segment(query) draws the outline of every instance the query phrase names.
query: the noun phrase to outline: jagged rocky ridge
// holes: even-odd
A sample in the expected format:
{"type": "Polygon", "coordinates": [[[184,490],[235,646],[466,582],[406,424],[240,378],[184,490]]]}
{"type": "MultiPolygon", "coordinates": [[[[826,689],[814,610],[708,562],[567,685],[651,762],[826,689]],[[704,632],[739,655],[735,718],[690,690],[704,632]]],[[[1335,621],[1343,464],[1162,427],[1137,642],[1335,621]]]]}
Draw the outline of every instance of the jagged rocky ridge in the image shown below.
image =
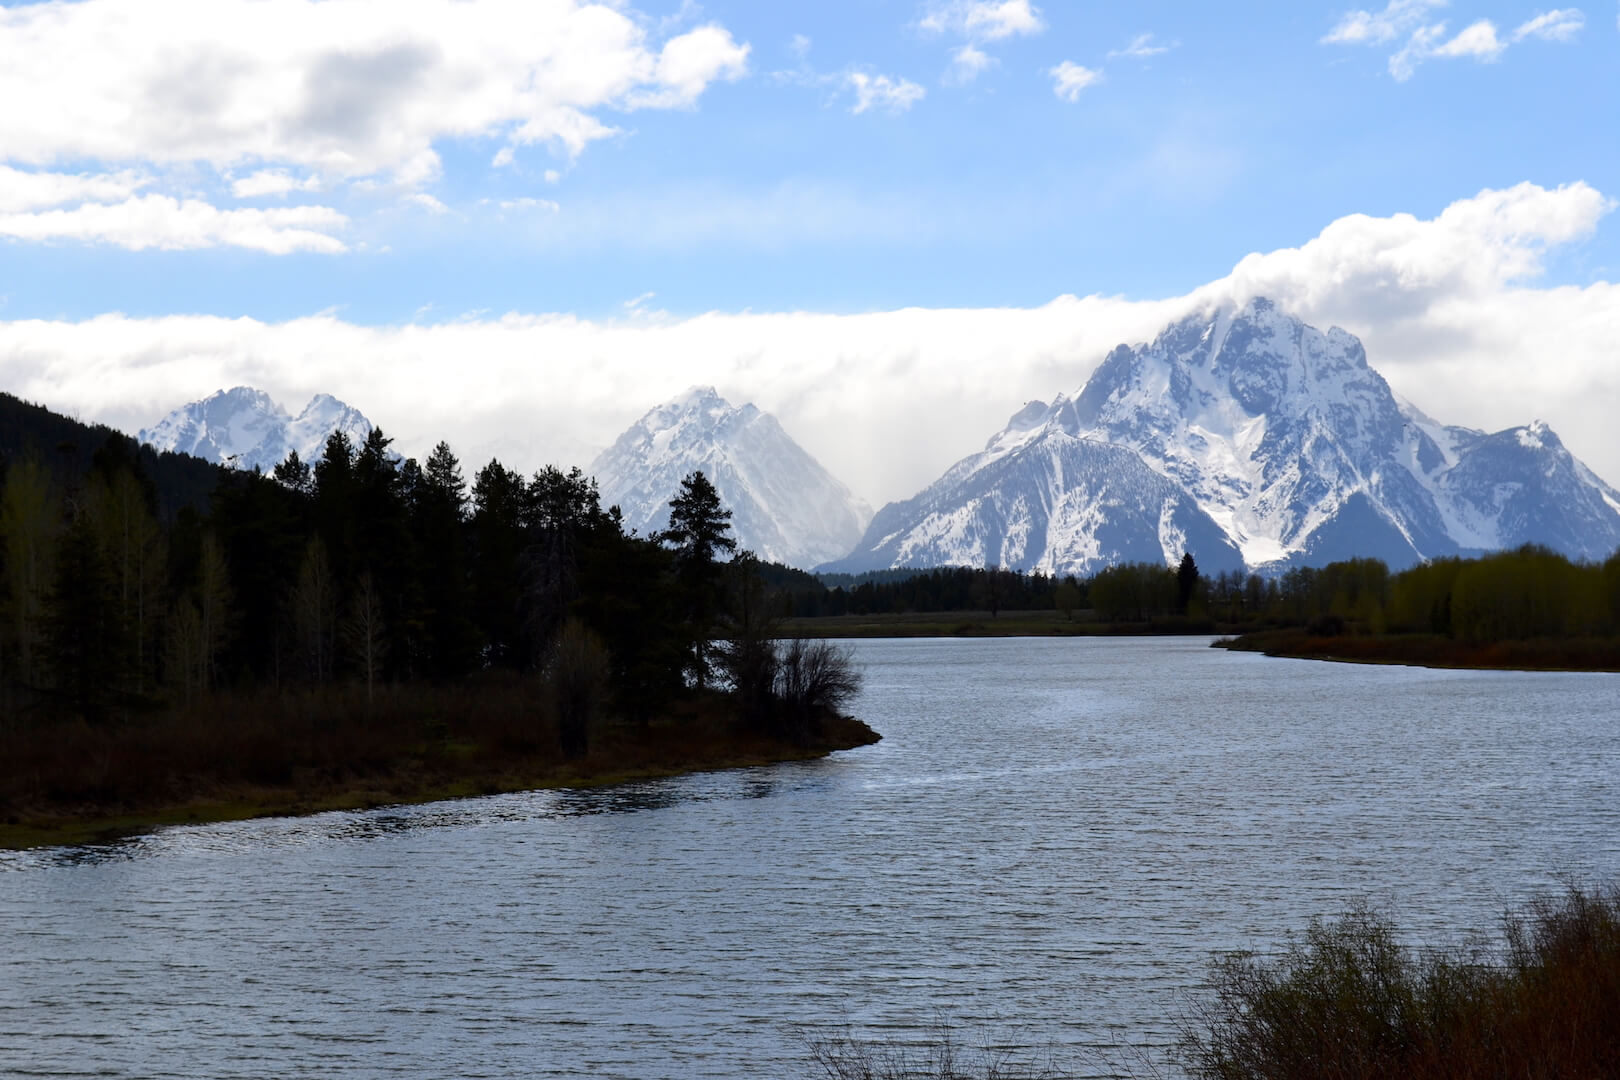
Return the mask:
{"type": "Polygon", "coordinates": [[[1542,422],[1491,434],[1438,423],[1395,397],[1355,337],[1336,327],[1322,334],[1262,298],[1177,321],[1148,345],[1115,348],[1076,396],[1029,404],[978,454],[963,460],[915,498],[883,507],[853,553],[826,568],[853,571],[904,565],[991,564],[1060,573],[1088,573],[1112,562],[1143,559],[1175,562],[1186,549],[1209,571],[1246,565],[1267,571],[1369,555],[1401,568],[1422,559],[1540,543],[1579,558],[1601,558],[1620,548],[1620,495],[1572,456],[1542,422]]]}
{"type": "Polygon", "coordinates": [[[295,418],[263,391],[239,385],[176,409],[154,426],[139,432],[136,439],[143,444],[245,469],[259,468],[267,473],[295,450],[304,461],[313,463],[321,456],[326,441],[333,432],[341,430],[359,447],[375,426],[361,412],[326,393],[315,396],[295,418]]]}
{"type": "Polygon", "coordinates": [[[668,502],[677,494],[682,479],[694,471],[704,471],[733,515],[731,525],[740,546],[765,559],[807,568],[849,552],[871,516],[871,509],[804,451],[771,415],[750,404],[734,408],[711,387],[699,387],[648,412],[595,460],[590,470],[598,482],[603,505],[619,505],[627,527],[649,535],[668,526],[668,502]]]}

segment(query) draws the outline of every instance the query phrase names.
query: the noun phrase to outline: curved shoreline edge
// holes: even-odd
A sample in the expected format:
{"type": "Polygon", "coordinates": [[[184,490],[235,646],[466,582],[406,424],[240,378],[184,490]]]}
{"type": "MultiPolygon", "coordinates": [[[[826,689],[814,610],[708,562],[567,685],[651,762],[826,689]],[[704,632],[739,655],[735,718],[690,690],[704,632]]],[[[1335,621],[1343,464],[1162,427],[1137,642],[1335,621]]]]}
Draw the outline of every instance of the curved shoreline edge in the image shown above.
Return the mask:
{"type": "Polygon", "coordinates": [[[826,717],[819,737],[802,742],[740,733],[730,740],[703,743],[666,761],[617,757],[610,752],[543,769],[494,774],[473,769],[450,777],[408,769],[385,777],[357,778],[351,785],[310,793],[295,788],[266,786],[235,792],[222,797],[201,793],[196,797],[113,813],[87,807],[85,813],[22,815],[0,822],[0,851],[114,842],[168,826],[206,824],[262,818],[306,816],[323,812],[367,810],[529,791],[601,788],[636,782],[826,758],[833,753],[878,743],[883,737],[863,721],[851,716],[826,717]]]}

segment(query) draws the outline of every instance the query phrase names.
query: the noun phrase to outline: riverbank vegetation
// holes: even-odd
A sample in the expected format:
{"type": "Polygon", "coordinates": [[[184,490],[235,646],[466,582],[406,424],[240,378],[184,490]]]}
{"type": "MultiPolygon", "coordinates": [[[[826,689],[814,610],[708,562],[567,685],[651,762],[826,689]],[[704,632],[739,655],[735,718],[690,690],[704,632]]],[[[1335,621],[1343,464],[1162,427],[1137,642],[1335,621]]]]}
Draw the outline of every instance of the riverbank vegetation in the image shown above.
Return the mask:
{"type": "Polygon", "coordinates": [[[161,495],[150,454],[122,435],[73,429],[102,441],[95,451],[24,449],[0,458],[0,825],[0,838],[54,834],[80,825],[353,805],[554,783],[572,783],[803,756],[872,741],[872,732],[839,716],[859,684],[848,654],[826,644],[782,641],[754,559],[735,552],[728,512],[703,474],[694,472],[672,496],[669,528],[651,538],[630,534],[580,471],[542,470],[526,478],[492,460],[467,484],[455,455],[441,442],[424,465],[395,455],[380,429],[359,446],[334,433],[313,467],[292,455],[269,476],[202,466],[215,483],[206,505],[161,495]]]}
{"type": "Polygon", "coordinates": [[[1568,887],[1561,895],[1539,898],[1505,916],[1495,943],[1422,949],[1404,944],[1392,919],[1361,906],[1334,920],[1316,921],[1274,955],[1236,954],[1219,958],[1179,1022],[1181,1038],[1172,1058],[1088,1061],[1084,1070],[992,1049],[965,1054],[947,1029],[924,1046],[861,1040],[847,1031],[808,1039],[812,1076],[827,1080],[1054,1080],[1080,1075],[1187,1076],[1200,1080],[1497,1080],[1503,1078],[1570,1080],[1620,1075],[1620,887],[1568,887]]]}
{"type": "MultiPolygon", "coordinates": [[[[1250,620],[1242,636],[1220,645],[1272,655],[1465,667],[1620,671],[1620,553],[1601,564],[1574,562],[1546,548],[1528,546],[1471,559],[1440,559],[1392,575],[1378,560],[1350,560],[1315,570],[1291,570],[1278,585],[1280,604],[1261,607],[1263,614],[1250,620]]],[[[1243,598],[1212,595],[1212,608],[1241,616],[1243,598]]]]}

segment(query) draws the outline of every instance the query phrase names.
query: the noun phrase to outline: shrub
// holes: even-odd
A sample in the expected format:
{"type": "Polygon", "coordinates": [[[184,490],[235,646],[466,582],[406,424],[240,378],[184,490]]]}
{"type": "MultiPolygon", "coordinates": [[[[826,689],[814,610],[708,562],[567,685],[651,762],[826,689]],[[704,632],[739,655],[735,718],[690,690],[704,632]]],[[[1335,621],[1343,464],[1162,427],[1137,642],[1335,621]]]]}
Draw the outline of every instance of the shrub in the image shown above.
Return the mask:
{"type": "Polygon", "coordinates": [[[1313,922],[1303,937],[1270,961],[1241,953],[1216,962],[1211,995],[1184,1021],[1181,1054],[1190,1074],[1210,1080],[1281,1080],[1299,1077],[1371,1078],[1376,1077],[1597,1077],[1620,1072],[1620,889],[1589,893],[1571,885],[1562,897],[1534,901],[1525,912],[1505,918],[1506,949],[1496,958],[1403,948],[1387,919],[1360,908],[1331,923],[1313,922]]]}
{"type": "Polygon", "coordinates": [[[949,1026],[941,1025],[924,1047],[909,1047],[897,1043],[862,1040],[847,1031],[836,1035],[807,1039],[810,1053],[822,1080],[1022,1080],[1065,1080],[1074,1074],[1014,1053],[985,1046],[972,1053],[964,1052],[949,1026]]]}
{"type": "Polygon", "coordinates": [[[775,695],[781,707],[802,734],[814,733],[823,713],[839,714],[859,692],[862,684],[862,677],[849,648],[834,646],[826,641],[795,638],[779,649],[776,670],[775,695]]]}

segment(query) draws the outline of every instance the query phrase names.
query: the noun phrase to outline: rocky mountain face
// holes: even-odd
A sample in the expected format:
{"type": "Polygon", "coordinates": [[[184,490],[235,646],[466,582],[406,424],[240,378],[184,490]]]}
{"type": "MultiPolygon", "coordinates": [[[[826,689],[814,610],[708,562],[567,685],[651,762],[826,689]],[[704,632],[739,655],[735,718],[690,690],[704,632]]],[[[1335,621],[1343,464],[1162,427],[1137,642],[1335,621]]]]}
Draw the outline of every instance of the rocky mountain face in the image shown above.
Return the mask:
{"type": "Polygon", "coordinates": [[[733,514],[731,527],[741,547],[771,561],[808,568],[845,554],[857,542],[872,510],[803,450],[771,415],[750,404],[735,408],[711,388],[702,386],[648,412],[595,460],[590,469],[598,483],[603,505],[619,505],[627,527],[647,535],[667,527],[669,501],[677,494],[682,479],[694,471],[703,471],[733,514]]]}
{"type": "Polygon", "coordinates": [[[1401,568],[1425,558],[1541,543],[1580,558],[1601,558],[1620,547],[1620,495],[1574,458],[1542,423],[1491,434],[1439,424],[1397,398],[1368,361],[1359,340],[1336,327],[1324,333],[1258,299],[1173,323],[1148,345],[1115,348],[1076,396],[1029,404],[979,454],[963,460],[916,498],[882,508],[855,551],[834,568],[853,571],[901,565],[992,564],[1062,573],[1089,573],[1113,561],[1146,559],[1174,563],[1186,549],[1209,571],[1243,565],[1267,571],[1369,555],[1401,568]]]}
{"type": "Polygon", "coordinates": [[[302,460],[312,463],[320,457],[325,443],[332,432],[342,430],[358,447],[370,433],[374,425],[359,411],[326,393],[315,396],[296,417],[291,415],[265,392],[248,387],[235,387],[178,408],[154,426],[137,433],[138,442],[244,469],[259,468],[267,473],[296,450],[302,460]]]}

